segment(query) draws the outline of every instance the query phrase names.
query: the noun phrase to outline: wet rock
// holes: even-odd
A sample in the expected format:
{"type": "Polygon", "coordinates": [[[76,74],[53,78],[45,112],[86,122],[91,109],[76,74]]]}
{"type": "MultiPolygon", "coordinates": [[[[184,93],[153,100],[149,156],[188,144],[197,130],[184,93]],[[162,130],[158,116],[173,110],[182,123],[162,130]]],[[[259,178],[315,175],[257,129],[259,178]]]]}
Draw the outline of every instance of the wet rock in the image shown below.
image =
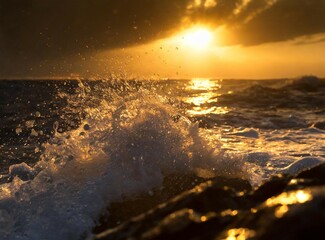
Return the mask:
{"type": "Polygon", "coordinates": [[[301,172],[298,174],[297,175],[293,181],[304,181],[310,183],[310,185],[316,186],[319,185],[325,185],[325,164],[323,163],[324,164],[320,164],[317,166],[301,172]]]}
{"type": "Polygon", "coordinates": [[[318,236],[322,235],[323,227],[325,223],[325,186],[324,182],[325,170],[325,163],[301,172],[294,177],[286,175],[277,176],[256,189],[252,189],[245,180],[219,177],[200,184],[194,188],[179,195],[124,223],[106,230],[96,235],[93,239],[224,239],[228,238],[237,239],[314,239],[318,236]]]}
{"type": "Polygon", "coordinates": [[[259,203],[264,201],[273,196],[275,196],[283,192],[287,186],[290,180],[289,178],[286,178],[281,175],[280,175],[276,177],[273,177],[270,181],[265,183],[258,188],[254,191],[253,191],[245,197],[250,198],[250,202],[251,202],[253,206],[255,203],[259,203]]]}
{"type": "Polygon", "coordinates": [[[318,129],[325,130],[325,121],[319,121],[321,122],[317,122],[312,126],[318,129]]]}
{"type": "Polygon", "coordinates": [[[215,239],[221,239],[235,237],[242,237],[258,239],[317,239],[318,237],[323,235],[323,229],[325,221],[325,186],[320,187],[313,187],[303,190],[299,190],[284,192],[277,196],[270,198],[250,211],[240,213],[237,219],[226,228],[222,233],[217,235],[215,239]]]}
{"type": "Polygon", "coordinates": [[[195,186],[207,181],[208,180],[198,177],[194,174],[176,174],[167,176],[164,180],[163,187],[146,193],[141,194],[129,199],[125,199],[121,202],[114,202],[108,207],[109,216],[103,216],[100,222],[102,223],[93,230],[98,233],[108,228],[114,227],[121,223],[126,221],[132,217],[134,217],[151,209],[158,205],[166,202],[171,199],[171,198],[180,194],[184,191],[192,189],[195,186]]]}

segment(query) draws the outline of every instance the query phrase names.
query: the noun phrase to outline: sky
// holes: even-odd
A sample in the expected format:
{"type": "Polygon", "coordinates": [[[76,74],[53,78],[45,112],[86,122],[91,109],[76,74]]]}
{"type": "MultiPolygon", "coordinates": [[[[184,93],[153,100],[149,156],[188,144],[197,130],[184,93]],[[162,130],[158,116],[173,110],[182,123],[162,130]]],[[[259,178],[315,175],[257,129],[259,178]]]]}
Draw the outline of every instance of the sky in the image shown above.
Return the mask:
{"type": "Polygon", "coordinates": [[[101,78],[202,78],[289,78],[304,75],[315,75],[325,78],[325,12],[325,0],[112,0],[5,0],[0,2],[0,78],[66,77],[101,78]]]}

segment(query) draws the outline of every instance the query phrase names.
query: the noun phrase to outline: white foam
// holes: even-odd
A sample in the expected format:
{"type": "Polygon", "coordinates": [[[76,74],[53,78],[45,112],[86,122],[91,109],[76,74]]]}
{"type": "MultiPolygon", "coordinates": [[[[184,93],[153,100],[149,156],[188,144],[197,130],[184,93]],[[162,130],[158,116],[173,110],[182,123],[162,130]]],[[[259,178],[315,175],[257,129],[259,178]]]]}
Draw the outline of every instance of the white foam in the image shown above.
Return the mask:
{"type": "Polygon", "coordinates": [[[243,162],[235,156],[228,155],[209,145],[201,135],[198,126],[191,123],[186,117],[180,117],[176,122],[172,116],[178,115],[175,109],[164,103],[164,100],[145,92],[123,98],[116,96],[113,102],[102,100],[98,106],[87,109],[87,118],[78,129],[63,133],[56,133],[53,139],[43,145],[45,149],[39,162],[32,168],[25,164],[12,166],[9,173],[13,178],[12,182],[1,185],[0,190],[0,232],[2,239],[80,239],[90,234],[100,215],[104,213],[109,203],[137,193],[147,192],[161,185],[165,174],[205,169],[214,174],[238,174],[243,173],[243,162]]]}
{"type": "Polygon", "coordinates": [[[302,158],[296,161],[282,169],[281,172],[284,173],[292,175],[296,174],[305,169],[311,168],[316,166],[324,162],[325,162],[325,159],[318,157],[319,158],[311,157],[304,157],[306,158],[302,158]]]}
{"type": "MultiPolygon", "coordinates": [[[[153,188],[160,188],[165,174],[193,171],[202,177],[221,175],[245,177],[255,186],[266,180],[272,175],[279,173],[295,174],[305,168],[314,166],[320,162],[322,157],[298,158],[296,154],[308,154],[312,156],[323,151],[320,147],[324,140],[324,131],[312,128],[296,130],[273,130],[225,128],[225,135],[218,137],[218,129],[210,130],[199,129],[197,124],[192,123],[162,98],[143,89],[136,93],[131,93],[126,96],[119,96],[116,90],[99,86],[97,90],[81,85],[80,91],[73,95],[66,95],[62,93],[62,97],[67,97],[71,111],[85,109],[86,117],[78,129],[59,134],[59,123],[54,123],[55,136],[39,149],[45,149],[38,163],[32,167],[24,163],[11,166],[7,175],[2,176],[1,182],[8,178],[13,181],[0,185],[0,239],[18,239],[22,240],[37,239],[78,239],[87,237],[110,203],[143,192],[154,194],[153,188]]],[[[297,121],[296,117],[291,120],[297,121]]]]}

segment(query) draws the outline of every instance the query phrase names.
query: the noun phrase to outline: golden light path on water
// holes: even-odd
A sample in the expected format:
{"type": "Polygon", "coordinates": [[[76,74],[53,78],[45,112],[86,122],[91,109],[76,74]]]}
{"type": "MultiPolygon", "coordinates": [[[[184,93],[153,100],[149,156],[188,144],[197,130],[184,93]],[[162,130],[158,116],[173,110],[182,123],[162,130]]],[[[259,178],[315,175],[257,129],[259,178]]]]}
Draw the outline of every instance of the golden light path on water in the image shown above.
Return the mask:
{"type": "Polygon", "coordinates": [[[223,107],[217,106],[218,98],[221,94],[218,92],[222,87],[219,81],[205,78],[193,78],[187,87],[187,91],[194,92],[191,96],[184,99],[184,101],[188,103],[193,105],[193,109],[186,111],[191,115],[217,114],[225,114],[229,112],[229,110],[227,107],[223,107]]]}

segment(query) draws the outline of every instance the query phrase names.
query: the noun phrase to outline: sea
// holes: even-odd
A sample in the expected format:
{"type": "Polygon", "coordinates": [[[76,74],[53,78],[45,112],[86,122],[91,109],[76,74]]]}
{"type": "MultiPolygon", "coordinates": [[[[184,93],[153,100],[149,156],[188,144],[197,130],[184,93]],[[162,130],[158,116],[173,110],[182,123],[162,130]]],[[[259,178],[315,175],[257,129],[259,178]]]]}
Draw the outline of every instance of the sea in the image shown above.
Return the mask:
{"type": "MultiPolygon", "coordinates": [[[[293,175],[304,169],[320,164],[325,161],[325,80],[312,76],[304,76],[293,79],[253,80],[226,79],[148,80],[107,79],[103,80],[68,79],[32,80],[0,80],[0,239],[7,240],[53,239],[70,240],[86,239],[92,236],[94,228],[99,225],[101,216],[105,215],[109,218],[109,204],[144,194],[151,196],[163,188],[164,177],[172,174],[182,176],[189,173],[205,179],[221,176],[246,179],[256,188],[278,174],[293,175]]],[[[181,182],[174,182],[176,187],[183,188],[181,182]]]]}

